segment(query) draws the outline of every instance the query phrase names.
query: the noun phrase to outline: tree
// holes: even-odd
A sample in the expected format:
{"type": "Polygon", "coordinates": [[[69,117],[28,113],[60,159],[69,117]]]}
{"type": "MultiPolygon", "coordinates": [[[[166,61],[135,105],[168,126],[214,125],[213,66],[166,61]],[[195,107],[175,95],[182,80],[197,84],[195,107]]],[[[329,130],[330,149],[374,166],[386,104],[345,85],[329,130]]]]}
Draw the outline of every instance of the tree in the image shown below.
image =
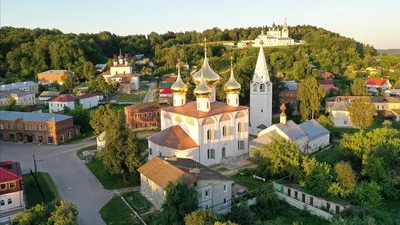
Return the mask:
{"type": "Polygon", "coordinates": [[[322,126],[331,131],[332,131],[334,127],[334,123],[333,122],[329,116],[322,115],[318,117],[317,122],[321,124],[322,126]]]}
{"type": "Polygon", "coordinates": [[[350,163],[346,162],[339,162],[335,164],[334,169],[336,176],[336,178],[337,182],[332,184],[328,191],[330,193],[336,196],[345,197],[352,193],[354,190],[356,186],[357,181],[355,172],[353,171],[350,163]]]}
{"type": "Polygon", "coordinates": [[[185,225],[213,225],[217,220],[217,216],[211,211],[201,209],[198,210],[193,212],[185,216],[185,225]]]}
{"type": "Polygon", "coordinates": [[[370,155],[365,154],[363,157],[362,164],[362,169],[361,174],[364,176],[368,176],[370,180],[374,181],[378,183],[388,182],[388,174],[386,169],[386,165],[383,158],[382,157],[378,157],[372,154],[370,155]]]}
{"type": "Polygon", "coordinates": [[[218,221],[213,224],[215,225],[239,225],[239,224],[231,222],[232,221],[222,222],[218,222],[218,221]]]}
{"type": "Polygon", "coordinates": [[[371,208],[378,207],[382,201],[382,197],[380,193],[381,189],[381,187],[375,182],[374,181],[370,182],[362,181],[357,186],[355,192],[355,196],[357,203],[363,207],[367,208],[371,208]]]}
{"type": "Polygon", "coordinates": [[[22,103],[20,107],[20,111],[23,112],[27,112],[29,107],[27,104],[23,103],[22,103]]]}
{"type": "Polygon", "coordinates": [[[308,176],[306,176],[305,183],[306,187],[314,193],[319,196],[323,196],[323,197],[327,196],[329,187],[330,187],[332,183],[331,166],[325,162],[321,163],[317,162],[314,168],[313,168],[308,176]]]}
{"type": "Polygon", "coordinates": [[[368,94],[367,89],[366,89],[364,80],[360,78],[356,78],[351,85],[350,90],[351,88],[351,94],[355,96],[367,96],[368,94]]]}
{"type": "Polygon", "coordinates": [[[257,170],[264,175],[268,175],[266,174],[269,173],[273,175],[277,174],[282,175],[288,175],[292,177],[297,177],[300,173],[301,168],[300,167],[302,154],[296,143],[287,140],[283,138],[274,139],[272,143],[258,148],[252,149],[253,156],[252,159],[253,163],[257,166],[257,170]],[[283,148],[286,151],[282,151],[283,148]]]}
{"type": "Polygon", "coordinates": [[[353,99],[350,105],[346,107],[346,109],[349,113],[350,120],[354,126],[359,128],[360,129],[364,129],[370,127],[373,121],[373,115],[375,114],[376,110],[374,105],[369,97],[363,97],[361,98],[353,99]]]}
{"type": "Polygon", "coordinates": [[[163,224],[170,225],[168,224],[176,225],[180,224],[184,224],[184,220],[185,216],[195,211],[198,207],[198,195],[196,190],[192,187],[187,186],[180,181],[173,183],[169,183],[165,189],[166,193],[166,198],[162,206],[163,215],[162,213],[163,220],[163,224]]]}
{"type": "Polygon", "coordinates": [[[87,81],[92,80],[90,79],[94,79],[94,71],[95,69],[92,63],[93,62],[90,62],[86,61],[83,65],[83,73],[87,81]]]}
{"type": "Polygon", "coordinates": [[[304,121],[308,119],[310,115],[313,120],[316,113],[317,115],[320,109],[322,99],[325,97],[326,92],[324,88],[320,85],[316,79],[312,77],[309,77],[299,83],[299,86],[297,94],[297,99],[299,100],[300,104],[300,112],[302,116],[302,120],[304,121]]]}
{"type": "Polygon", "coordinates": [[[302,59],[302,60],[294,62],[293,67],[293,73],[296,80],[300,80],[304,79],[308,76],[311,75],[311,69],[309,61],[306,59],[302,59]]]}
{"type": "Polygon", "coordinates": [[[264,219],[271,219],[279,209],[280,205],[280,203],[275,193],[275,190],[272,182],[268,182],[268,183],[259,188],[256,192],[257,202],[257,208],[255,209],[259,209],[257,214],[261,215],[263,220],[264,219]]]}
{"type": "Polygon", "coordinates": [[[63,84],[61,86],[61,91],[65,91],[69,92],[72,91],[73,87],[73,76],[70,74],[65,74],[62,78],[63,84]]]}
{"type": "MultiPolygon", "coordinates": [[[[82,127],[83,130],[87,130],[90,129],[90,123],[89,125],[90,119],[90,112],[89,110],[84,108],[81,104],[78,103],[77,105],[76,103],[74,109],[69,109],[63,112],[66,114],[73,117],[74,124],[76,124],[82,127]]],[[[78,101],[79,103],[79,98],[78,101]]]]}
{"type": "Polygon", "coordinates": [[[7,110],[10,111],[14,111],[16,108],[17,100],[15,98],[11,97],[8,99],[7,100],[7,110]]]}
{"type": "Polygon", "coordinates": [[[349,134],[345,133],[340,144],[343,149],[347,150],[361,160],[364,156],[375,152],[378,147],[386,143],[391,140],[394,136],[398,134],[398,132],[396,129],[392,129],[387,127],[382,127],[384,128],[379,128],[366,132],[363,130],[353,134],[349,134]]]}
{"type": "Polygon", "coordinates": [[[30,208],[19,214],[12,220],[12,224],[19,225],[45,225],[43,224],[50,225],[77,225],[79,224],[77,220],[78,212],[75,205],[71,204],[64,200],[58,201],[60,200],[56,200],[46,205],[38,204],[30,208]]]}
{"type": "Polygon", "coordinates": [[[110,127],[114,126],[115,122],[116,121],[120,121],[122,120],[122,116],[120,112],[116,110],[113,110],[111,105],[107,104],[108,105],[100,105],[100,107],[96,110],[90,112],[90,123],[91,127],[95,130],[95,135],[99,135],[110,127]]]}
{"type": "Polygon", "coordinates": [[[244,200],[239,203],[235,205],[231,208],[231,212],[229,213],[229,217],[231,220],[232,221],[241,225],[248,225],[252,224],[254,215],[254,213],[250,208],[247,202],[247,200],[244,200]]]}

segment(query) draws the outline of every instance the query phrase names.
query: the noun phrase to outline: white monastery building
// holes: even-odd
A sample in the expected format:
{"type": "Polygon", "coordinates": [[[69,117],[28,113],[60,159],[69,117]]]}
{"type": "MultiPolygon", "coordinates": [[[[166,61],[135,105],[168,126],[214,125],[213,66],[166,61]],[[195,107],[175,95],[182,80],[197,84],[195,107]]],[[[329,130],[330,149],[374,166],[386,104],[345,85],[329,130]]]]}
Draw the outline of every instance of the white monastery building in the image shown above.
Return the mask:
{"type": "Polygon", "coordinates": [[[227,94],[227,102],[216,101],[216,85],[221,81],[221,77],[212,70],[208,62],[207,56],[205,52],[204,62],[201,68],[193,77],[197,85],[193,92],[196,97],[196,101],[186,102],[186,97],[187,87],[182,81],[179,67],[176,81],[171,88],[173,92],[173,106],[161,108],[161,131],[149,137],[149,160],[156,156],[168,157],[169,156],[175,156],[179,158],[188,158],[207,166],[219,163],[222,158],[231,156],[236,157],[248,153],[249,119],[249,108],[239,104],[239,93],[241,86],[235,79],[232,68],[232,61],[231,64],[231,73],[228,82],[224,85],[224,89],[227,94]]]}
{"type": "Polygon", "coordinates": [[[238,48],[243,48],[249,46],[257,47],[266,46],[283,46],[303,44],[303,41],[297,41],[289,37],[289,29],[287,23],[285,18],[285,20],[281,30],[276,26],[272,27],[265,35],[263,29],[260,35],[254,40],[243,40],[239,42],[238,43],[238,48]]]}
{"type": "Polygon", "coordinates": [[[285,112],[286,108],[284,104],[282,104],[281,109],[282,113],[280,115],[280,123],[271,126],[259,132],[258,137],[253,140],[250,147],[259,147],[270,144],[275,140],[281,137],[285,139],[290,141],[294,141],[299,147],[303,153],[312,153],[322,149],[330,144],[330,131],[325,128],[321,125],[314,119],[304,122],[298,125],[291,120],[287,120],[285,112]]]}

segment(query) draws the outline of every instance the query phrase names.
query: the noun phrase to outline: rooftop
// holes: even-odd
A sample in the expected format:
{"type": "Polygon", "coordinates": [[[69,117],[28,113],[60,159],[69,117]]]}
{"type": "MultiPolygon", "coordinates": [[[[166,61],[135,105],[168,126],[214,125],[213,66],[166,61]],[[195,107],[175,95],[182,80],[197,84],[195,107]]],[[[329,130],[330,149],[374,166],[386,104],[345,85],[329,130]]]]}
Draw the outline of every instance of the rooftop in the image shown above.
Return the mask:
{"type": "Polygon", "coordinates": [[[94,97],[98,96],[97,95],[89,93],[84,93],[86,94],[74,96],[72,95],[62,95],[59,97],[55,98],[50,101],[54,102],[71,102],[75,100],[76,98],[79,99],[84,99],[94,97]]]}
{"type": "Polygon", "coordinates": [[[20,88],[27,87],[32,87],[37,86],[39,85],[31,81],[27,81],[25,82],[20,82],[8,84],[5,84],[0,86],[0,90],[4,90],[20,88]]]}
{"type": "Polygon", "coordinates": [[[49,71],[45,71],[41,73],[38,74],[51,74],[58,75],[62,75],[66,72],[71,72],[67,70],[47,70],[49,71]]]}
{"type": "Polygon", "coordinates": [[[293,90],[297,91],[298,89],[298,85],[296,81],[284,81],[285,84],[287,88],[287,90],[293,90]]]}
{"type": "Polygon", "coordinates": [[[166,158],[157,157],[153,157],[153,158],[137,170],[142,174],[151,180],[162,188],[165,189],[170,182],[175,182],[179,180],[188,185],[192,184],[198,180],[229,180],[231,179],[215,171],[211,170],[200,164],[190,159],[178,158],[171,157],[170,160],[166,158]],[[198,169],[198,173],[191,172],[192,169],[198,169]]]}
{"type": "Polygon", "coordinates": [[[162,110],[187,116],[195,118],[202,118],[225,113],[230,112],[245,110],[249,109],[249,107],[243,106],[233,107],[223,102],[218,101],[210,103],[210,108],[212,109],[208,112],[203,112],[199,110],[197,110],[197,105],[196,101],[191,101],[193,102],[189,102],[182,106],[173,106],[162,108],[162,110]]]}
{"type": "Polygon", "coordinates": [[[141,110],[158,109],[161,107],[157,102],[147,102],[145,103],[140,103],[124,107],[126,108],[124,109],[133,110],[139,111],[141,110]]]}
{"type": "Polygon", "coordinates": [[[291,120],[287,120],[289,121],[286,121],[286,124],[280,123],[272,125],[277,127],[283,132],[292,140],[296,140],[304,137],[307,136],[305,132],[301,129],[301,127],[291,120]]]}
{"type": "Polygon", "coordinates": [[[1,162],[0,163],[0,183],[9,182],[13,181],[22,180],[22,175],[21,168],[19,162],[5,161],[1,162]]]}
{"type": "Polygon", "coordinates": [[[40,95],[40,97],[56,97],[60,95],[60,92],[45,91],[43,91],[40,95]]]}
{"type": "Polygon", "coordinates": [[[71,116],[61,115],[63,114],[46,113],[26,112],[5,111],[0,111],[0,116],[1,120],[14,121],[20,118],[24,121],[29,122],[58,122],[72,118],[71,116]]]}
{"type": "Polygon", "coordinates": [[[149,137],[148,138],[150,141],[158,145],[167,147],[178,150],[183,150],[190,149],[198,147],[196,143],[179,125],[175,125],[163,130],[153,134],[149,137]]]}
{"type": "Polygon", "coordinates": [[[301,129],[305,132],[308,137],[309,141],[310,141],[323,135],[328,134],[331,132],[325,128],[315,120],[313,119],[305,122],[304,122],[299,125],[301,129]]]}
{"type": "Polygon", "coordinates": [[[33,95],[33,93],[29,91],[22,91],[17,89],[13,89],[11,90],[4,90],[0,91],[0,98],[10,98],[13,94],[18,96],[19,97],[20,97],[28,95],[33,95]]]}
{"type": "Polygon", "coordinates": [[[368,78],[365,83],[367,85],[374,85],[381,86],[385,84],[388,80],[389,79],[385,79],[381,78],[382,79],[376,78],[368,78]]]}

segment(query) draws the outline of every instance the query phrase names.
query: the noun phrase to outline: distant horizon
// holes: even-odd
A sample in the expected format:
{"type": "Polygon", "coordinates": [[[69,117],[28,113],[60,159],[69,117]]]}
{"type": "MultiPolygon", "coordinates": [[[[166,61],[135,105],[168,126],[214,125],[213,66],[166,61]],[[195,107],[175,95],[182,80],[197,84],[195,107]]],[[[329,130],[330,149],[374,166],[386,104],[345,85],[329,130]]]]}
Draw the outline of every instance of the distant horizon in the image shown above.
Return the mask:
{"type": "Polygon", "coordinates": [[[166,3],[161,0],[154,0],[150,2],[137,2],[126,0],[111,2],[103,0],[93,0],[81,1],[75,0],[63,1],[55,3],[50,0],[33,1],[21,0],[17,1],[3,0],[0,4],[0,27],[7,26],[32,29],[38,28],[47,29],[57,29],[65,33],[98,33],[105,31],[121,36],[134,35],[147,35],[153,32],[161,34],[171,31],[176,32],[196,31],[200,32],[217,27],[222,30],[226,29],[256,27],[275,24],[282,25],[286,17],[289,27],[308,25],[325,29],[355,40],[362,43],[371,45],[378,49],[400,49],[400,29],[396,29],[400,20],[400,2],[392,0],[383,0],[379,2],[367,2],[360,0],[349,1],[341,0],[333,2],[323,2],[312,0],[301,2],[290,0],[283,0],[279,2],[268,2],[260,0],[248,1],[245,5],[240,1],[219,0],[221,1],[205,0],[195,3],[178,0],[171,0],[166,3]]]}

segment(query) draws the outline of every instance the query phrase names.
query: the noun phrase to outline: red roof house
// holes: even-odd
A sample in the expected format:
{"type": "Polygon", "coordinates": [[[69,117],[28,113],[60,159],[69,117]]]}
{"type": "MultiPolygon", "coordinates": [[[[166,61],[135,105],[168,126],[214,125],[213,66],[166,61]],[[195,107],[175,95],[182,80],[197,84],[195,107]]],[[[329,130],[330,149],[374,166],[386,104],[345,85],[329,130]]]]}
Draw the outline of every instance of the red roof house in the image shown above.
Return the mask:
{"type": "Polygon", "coordinates": [[[333,80],[320,80],[318,81],[320,85],[324,87],[326,91],[328,91],[332,89],[335,90],[336,90],[340,89],[335,86],[334,85],[333,80]]]}
{"type": "Polygon", "coordinates": [[[368,78],[365,83],[365,87],[366,86],[369,88],[381,88],[383,90],[391,89],[392,86],[389,80],[390,79],[378,78],[368,78]]]}

